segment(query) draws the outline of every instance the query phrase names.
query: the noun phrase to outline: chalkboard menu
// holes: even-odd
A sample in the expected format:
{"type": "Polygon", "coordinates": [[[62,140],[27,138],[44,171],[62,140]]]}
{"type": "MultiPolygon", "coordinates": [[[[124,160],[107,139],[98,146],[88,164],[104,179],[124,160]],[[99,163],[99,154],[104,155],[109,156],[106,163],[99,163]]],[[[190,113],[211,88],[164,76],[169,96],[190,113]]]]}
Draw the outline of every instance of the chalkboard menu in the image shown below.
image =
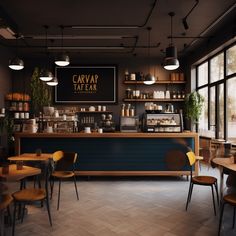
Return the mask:
{"type": "Polygon", "coordinates": [[[71,66],[67,67],[55,67],[55,75],[58,80],[58,84],[55,88],[55,103],[108,103],[112,104],[117,102],[117,70],[116,66],[71,66]]]}

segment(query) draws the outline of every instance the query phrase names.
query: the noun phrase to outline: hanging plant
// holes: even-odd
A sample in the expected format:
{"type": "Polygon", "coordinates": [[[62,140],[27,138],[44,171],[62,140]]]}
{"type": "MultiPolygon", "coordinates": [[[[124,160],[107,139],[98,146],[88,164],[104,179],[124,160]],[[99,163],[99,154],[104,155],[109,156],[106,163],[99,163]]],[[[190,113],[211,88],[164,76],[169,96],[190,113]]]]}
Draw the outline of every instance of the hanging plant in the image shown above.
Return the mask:
{"type": "Polygon", "coordinates": [[[204,103],[204,97],[201,95],[196,91],[186,95],[185,102],[185,112],[186,118],[192,120],[190,121],[195,122],[197,123],[199,119],[202,112],[203,107],[204,103]]]}
{"type": "Polygon", "coordinates": [[[43,106],[50,106],[51,104],[52,97],[51,96],[52,91],[51,90],[51,86],[49,86],[45,83],[39,79],[40,75],[40,71],[38,67],[36,67],[33,72],[31,79],[30,88],[31,86],[31,92],[32,106],[32,110],[35,115],[38,115],[41,110],[42,112],[43,106]]]}

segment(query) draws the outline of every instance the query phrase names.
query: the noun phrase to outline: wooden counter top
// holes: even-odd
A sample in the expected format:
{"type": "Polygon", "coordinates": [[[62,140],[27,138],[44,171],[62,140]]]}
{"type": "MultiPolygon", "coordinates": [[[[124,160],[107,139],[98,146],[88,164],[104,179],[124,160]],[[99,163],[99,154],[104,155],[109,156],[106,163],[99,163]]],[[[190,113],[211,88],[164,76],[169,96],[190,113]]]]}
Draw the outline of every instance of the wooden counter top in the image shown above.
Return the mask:
{"type": "Polygon", "coordinates": [[[36,138],[83,138],[187,138],[189,137],[198,138],[198,133],[189,132],[175,133],[145,133],[141,132],[137,133],[126,133],[122,132],[106,133],[100,133],[94,132],[90,133],[86,133],[80,132],[82,133],[16,133],[15,136],[16,139],[21,138],[27,137],[27,138],[31,137],[36,138]]]}

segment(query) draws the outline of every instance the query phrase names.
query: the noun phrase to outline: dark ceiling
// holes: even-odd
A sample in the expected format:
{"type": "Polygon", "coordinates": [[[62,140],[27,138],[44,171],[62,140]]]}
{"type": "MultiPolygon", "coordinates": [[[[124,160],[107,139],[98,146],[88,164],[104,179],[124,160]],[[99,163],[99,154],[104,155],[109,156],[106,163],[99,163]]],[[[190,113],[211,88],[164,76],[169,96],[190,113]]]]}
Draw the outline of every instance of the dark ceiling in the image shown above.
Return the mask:
{"type": "MultiPolygon", "coordinates": [[[[175,0],[120,0],[116,1],[108,0],[60,0],[62,1],[52,0],[31,1],[25,0],[18,1],[12,0],[2,0],[0,4],[1,8],[0,17],[0,27],[4,27],[8,24],[14,28],[19,33],[21,37],[18,41],[19,55],[29,57],[40,57],[44,55],[45,51],[45,30],[43,25],[48,25],[48,49],[51,54],[55,54],[61,51],[61,30],[59,25],[64,25],[64,49],[69,53],[71,57],[75,57],[79,54],[90,57],[94,55],[123,57],[135,55],[140,56],[147,56],[148,38],[148,32],[147,27],[152,27],[150,36],[151,56],[161,58],[165,56],[163,52],[170,42],[170,19],[169,12],[174,11],[175,15],[173,18],[173,42],[177,47],[180,56],[189,53],[196,45],[214,35],[215,31],[229,23],[235,15],[236,0],[175,0]],[[198,3],[186,19],[189,29],[185,29],[182,20],[189,12],[196,3],[198,3]]],[[[5,39],[1,36],[0,43],[5,46],[14,49],[17,40],[11,39],[5,39]]]]}

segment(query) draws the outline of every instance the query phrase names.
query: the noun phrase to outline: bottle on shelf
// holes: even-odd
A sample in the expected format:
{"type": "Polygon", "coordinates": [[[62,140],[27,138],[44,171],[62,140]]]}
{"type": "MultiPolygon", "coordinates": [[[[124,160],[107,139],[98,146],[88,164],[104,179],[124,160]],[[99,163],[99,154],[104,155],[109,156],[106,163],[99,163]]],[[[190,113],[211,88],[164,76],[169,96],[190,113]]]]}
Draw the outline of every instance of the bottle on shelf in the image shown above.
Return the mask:
{"type": "Polygon", "coordinates": [[[121,109],[121,115],[122,117],[125,116],[125,104],[122,104],[121,109]]]}
{"type": "Polygon", "coordinates": [[[178,91],[177,94],[177,98],[180,99],[182,98],[182,95],[180,91],[178,91]]]}
{"type": "Polygon", "coordinates": [[[175,90],[173,91],[172,92],[172,99],[176,99],[177,97],[175,90]]]}

